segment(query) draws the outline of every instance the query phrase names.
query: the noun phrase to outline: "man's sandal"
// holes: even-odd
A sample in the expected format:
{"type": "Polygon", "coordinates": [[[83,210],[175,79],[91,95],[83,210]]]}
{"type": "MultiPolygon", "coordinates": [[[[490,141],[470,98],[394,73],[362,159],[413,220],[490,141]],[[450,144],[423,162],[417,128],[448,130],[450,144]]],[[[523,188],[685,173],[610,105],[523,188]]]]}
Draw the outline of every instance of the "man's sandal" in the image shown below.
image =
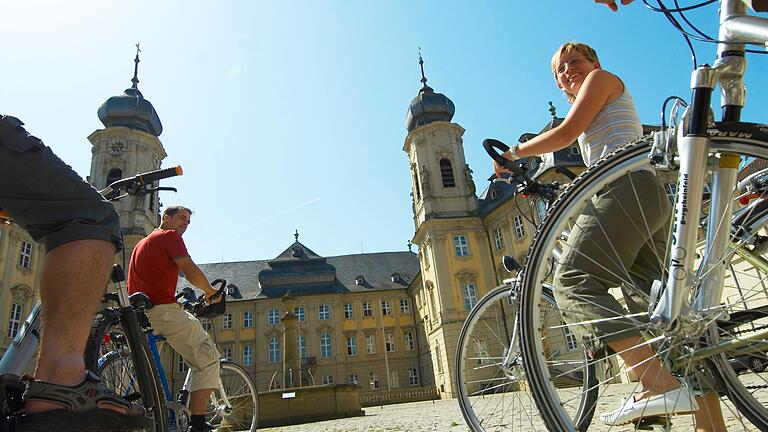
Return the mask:
{"type": "Polygon", "coordinates": [[[148,417],[144,408],[119,397],[111,390],[104,386],[98,376],[89,371],[82,382],[74,386],[66,386],[40,381],[29,381],[24,396],[25,401],[35,400],[61,405],[63,408],[39,413],[19,416],[16,421],[15,430],[21,432],[75,431],[92,432],[129,432],[153,428],[153,419],[148,417]]]}

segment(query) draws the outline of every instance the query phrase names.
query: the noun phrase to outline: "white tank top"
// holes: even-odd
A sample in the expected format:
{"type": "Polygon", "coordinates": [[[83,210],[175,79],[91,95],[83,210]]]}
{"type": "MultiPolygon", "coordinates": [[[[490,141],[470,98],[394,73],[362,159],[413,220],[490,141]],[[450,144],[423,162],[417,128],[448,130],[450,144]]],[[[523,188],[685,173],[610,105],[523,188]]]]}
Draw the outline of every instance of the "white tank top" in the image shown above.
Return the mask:
{"type": "Polygon", "coordinates": [[[605,105],[587,128],[578,138],[579,144],[584,162],[587,166],[591,166],[604,155],[619,146],[639,138],[643,135],[642,125],[637,114],[636,108],[629,90],[626,87],[620,96],[605,105]]]}

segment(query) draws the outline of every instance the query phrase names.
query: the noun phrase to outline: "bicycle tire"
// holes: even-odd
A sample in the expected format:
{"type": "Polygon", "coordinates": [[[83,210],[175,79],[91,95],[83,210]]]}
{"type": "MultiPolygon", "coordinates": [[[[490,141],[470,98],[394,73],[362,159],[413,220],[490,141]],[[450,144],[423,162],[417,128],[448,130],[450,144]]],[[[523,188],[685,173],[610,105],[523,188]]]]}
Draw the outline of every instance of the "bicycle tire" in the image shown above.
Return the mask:
{"type": "Polygon", "coordinates": [[[87,344],[86,359],[86,366],[98,374],[106,386],[122,396],[139,402],[154,419],[154,432],[165,432],[169,430],[168,415],[164,394],[155,365],[143,334],[131,337],[120,323],[120,312],[111,308],[97,313],[87,344]],[[141,354],[134,356],[134,351],[141,354]]]}
{"type": "Polygon", "coordinates": [[[239,365],[230,361],[222,359],[220,362],[221,368],[220,376],[221,380],[221,387],[214,390],[211,395],[206,413],[206,420],[213,425],[214,429],[224,428],[225,430],[248,431],[253,432],[257,431],[258,415],[258,394],[255,384],[247,372],[239,365]],[[222,388],[227,398],[222,397],[222,388]],[[225,401],[229,402],[228,406],[225,401]]]}
{"type": "MultiPolygon", "coordinates": [[[[459,404],[466,423],[473,432],[501,431],[527,431],[540,429],[543,425],[528,389],[518,348],[511,345],[516,317],[509,284],[495,288],[484,296],[472,309],[463,326],[459,337],[456,358],[456,378],[459,404]],[[508,366],[503,361],[511,348],[518,351],[508,366]]],[[[571,376],[584,387],[591,388],[575,406],[580,431],[586,431],[594,411],[594,404],[597,394],[594,364],[584,355],[579,355],[576,361],[585,366],[571,368],[571,376]]],[[[552,293],[545,290],[544,297],[547,303],[554,304],[552,293]]]]}
{"type": "MultiPolygon", "coordinates": [[[[616,150],[578,176],[558,198],[549,210],[545,221],[538,229],[528,253],[522,277],[520,314],[521,326],[521,344],[525,368],[535,402],[549,430],[566,431],[577,430],[577,421],[561,408],[563,400],[548,368],[542,335],[535,331],[543,326],[538,306],[542,290],[542,283],[549,276],[546,267],[538,264],[553,261],[553,251],[562,239],[564,231],[573,225],[587,203],[607,185],[628,172],[636,170],[646,163],[652,138],[644,137],[616,150]]],[[[746,430],[750,430],[741,415],[763,431],[768,427],[768,412],[764,405],[767,394],[755,395],[728,363],[728,357],[738,354],[731,351],[702,362],[675,365],[681,375],[700,384],[718,381],[725,387],[725,392],[735,408],[724,402],[723,408],[732,410],[746,430]]],[[[601,378],[599,400],[615,398],[617,404],[620,397],[630,397],[640,386],[618,383],[622,376],[631,374],[617,360],[615,352],[606,356],[603,362],[605,373],[601,378]],[[618,368],[617,372],[610,368],[618,368]]],[[[727,340],[729,336],[713,325],[707,325],[697,334],[688,334],[687,339],[667,337],[661,340],[669,345],[656,352],[667,359],[674,357],[667,347],[673,343],[680,345],[675,350],[695,350],[703,339],[708,344],[715,344],[727,340]]],[[[768,148],[764,143],[754,141],[745,145],[716,140],[712,142],[711,152],[725,151],[768,160],[768,148]]],[[[744,301],[744,310],[768,304],[768,298],[752,298],[744,301]]],[[[648,331],[650,326],[632,317],[639,330],[648,331]]],[[[662,258],[659,271],[664,272],[668,261],[662,258]]],[[[760,375],[759,382],[768,388],[768,380],[760,375]]],[[[733,302],[727,306],[736,309],[733,302]]],[[[630,281],[628,289],[634,289],[630,281]]]]}

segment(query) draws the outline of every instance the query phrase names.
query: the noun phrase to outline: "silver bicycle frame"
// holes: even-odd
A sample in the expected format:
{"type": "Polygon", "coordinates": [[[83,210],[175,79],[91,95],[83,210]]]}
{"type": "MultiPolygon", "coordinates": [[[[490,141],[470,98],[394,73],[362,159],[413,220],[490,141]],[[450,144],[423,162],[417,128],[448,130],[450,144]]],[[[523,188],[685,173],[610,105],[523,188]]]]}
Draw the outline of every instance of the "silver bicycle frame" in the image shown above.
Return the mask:
{"type": "MultiPolygon", "coordinates": [[[[702,314],[714,313],[720,302],[725,269],[722,263],[728,251],[730,223],[733,212],[731,192],[736,182],[737,168],[734,164],[733,155],[724,154],[714,161],[712,197],[708,221],[704,261],[699,274],[695,268],[696,246],[702,202],[702,194],[706,178],[710,141],[709,137],[688,135],[686,128],[680,128],[678,134],[678,147],[680,155],[680,167],[668,276],[663,296],[652,314],[651,320],[667,328],[672,327],[681,314],[688,312],[691,290],[699,284],[699,276],[706,275],[704,282],[695,293],[693,304],[694,312],[702,314]]],[[[692,73],[691,88],[703,88],[714,89],[718,83],[721,89],[721,106],[744,106],[746,94],[743,79],[746,63],[744,56],[720,55],[732,51],[745,51],[742,42],[765,44],[768,40],[768,19],[746,15],[746,5],[740,0],[721,0],[719,40],[724,42],[718,44],[718,59],[712,67],[704,66],[698,68],[692,73]]]]}

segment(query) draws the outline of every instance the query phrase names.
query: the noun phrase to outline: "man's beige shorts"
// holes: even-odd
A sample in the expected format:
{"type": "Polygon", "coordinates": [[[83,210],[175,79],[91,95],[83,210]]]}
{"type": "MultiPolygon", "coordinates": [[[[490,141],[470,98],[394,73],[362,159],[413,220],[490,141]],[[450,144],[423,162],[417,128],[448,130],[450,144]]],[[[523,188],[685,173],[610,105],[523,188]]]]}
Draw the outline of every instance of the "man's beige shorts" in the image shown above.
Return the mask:
{"type": "Polygon", "coordinates": [[[164,336],[172,348],[181,355],[192,371],[189,389],[190,393],[197,390],[218,388],[220,369],[219,363],[220,355],[210,338],[197,318],[183,309],[178,303],[157,305],[146,312],[156,335],[164,336]]]}

